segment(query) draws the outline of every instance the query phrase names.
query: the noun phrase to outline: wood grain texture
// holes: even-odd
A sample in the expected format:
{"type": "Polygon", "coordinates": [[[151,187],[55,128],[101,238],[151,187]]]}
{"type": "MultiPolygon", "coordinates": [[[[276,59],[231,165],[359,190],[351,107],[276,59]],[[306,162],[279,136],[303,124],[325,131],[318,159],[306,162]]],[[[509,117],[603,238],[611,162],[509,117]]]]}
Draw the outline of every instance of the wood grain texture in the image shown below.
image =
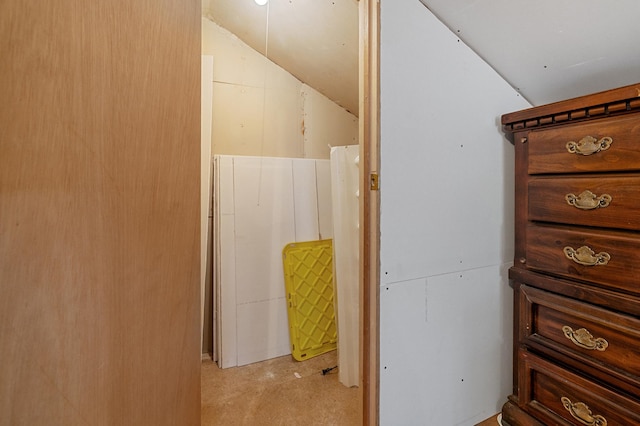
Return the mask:
{"type": "Polygon", "coordinates": [[[610,289],[621,290],[629,294],[640,295],[639,285],[640,281],[640,239],[636,233],[605,231],[594,229],[584,230],[578,227],[532,225],[527,226],[526,235],[526,265],[530,269],[564,277],[575,280],[587,281],[610,289]],[[610,259],[607,264],[590,265],[582,265],[567,257],[564,251],[565,247],[570,247],[575,250],[584,246],[589,247],[595,254],[604,253],[610,254],[610,259]]]}
{"type": "Polygon", "coordinates": [[[632,99],[640,97],[640,84],[636,83],[631,85],[576,98],[566,100],[506,114],[502,118],[502,124],[506,124],[524,120],[534,119],[564,112],[592,107],[604,104],[616,102],[621,100],[632,99]]]}
{"type": "Polygon", "coordinates": [[[513,136],[516,152],[516,256],[508,277],[514,280],[515,305],[514,342],[516,374],[514,392],[502,409],[503,420],[510,425],[589,423],[592,416],[585,408],[608,419],[609,424],[636,424],[638,409],[639,364],[637,347],[640,305],[638,288],[639,264],[637,173],[639,161],[636,143],[639,130],[637,88],[629,87],[503,116],[504,131],[513,136]],[[586,149],[577,155],[570,151],[570,141],[577,141],[591,135],[596,141],[607,137],[611,139],[600,151],[592,152],[586,139],[586,149]],[[603,195],[597,209],[586,200],[603,195]],[[601,260],[596,264],[589,256],[591,249],[601,260]],[[587,254],[582,256],[571,256],[574,249],[587,254]],[[512,122],[516,115],[523,121],[512,122]]]}
{"type": "Polygon", "coordinates": [[[379,327],[380,251],[380,198],[379,191],[369,189],[370,174],[380,171],[380,105],[379,101],[380,85],[379,75],[380,61],[380,6],[377,0],[362,0],[359,5],[360,33],[359,61],[360,85],[359,113],[360,169],[359,185],[361,194],[359,209],[360,239],[360,328],[360,354],[362,413],[362,425],[379,425],[380,388],[379,365],[380,339],[379,327]]]}
{"type": "Polygon", "coordinates": [[[630,394],[638,394],[640,387],[640,319],[608,310],[524,285],[520,287],[521,323],[526,326],[520,327],[520,339],[538,352],[559,360],[563,363],[571,363],[571,358],[578,359],[581,366],[589,375],[602,381],[614,383],[617,388],[623,389],[630,394]],[[563,326],[568,326],[575,330],[586,328],[595,338],[605,339],[608,345],[600,350],[589,349],[578,345],[564,334],[563,326]],[[608,367],[603,371],[602,366],[608,367]]]}
{"type": "MultiPolygon", "coordinates": [[[[520,268],[516,268],[512,267],[509,271],[509,278],[514,281],[514,286],[517,287],[522,283],[531,285],[544,290],[551,291],[570,297],[611,309],[626,312],[632,315],[640,316],[640,297],[611,290],[595,287],[590,284],[571,281],[560,281],[553,277],[540,274],[520,268]]],[[[516,303],[516,310],[519,304],[516,303]]]]}
{"type": "Polygon", "coordinates": [[[561,398],[568,398],[573,404],[582,403],[589,407],[593,416],[602,416],[608,421],[600,424],[623,425],[631,425],[640,423],[640,406],[637,401],[629,398],[625,395],[618,394],[593,382],[579,374],[575,374],[528,352],[521,351],[521,357],[523,368],[521,375],[525,390],[523,394],[524,408],[528,413],[535,413],[537,419],[548,425],[555,424],[586,424],[573,418],[569,410],[564,407],[561,398]]]}
{"type": "Polygon", "coordinates": [[[529,215],[530,220],[596,227],[604,227],[640,231],[640,224],[637,220],[640,215],[640,177],[625,175],[608,175],[604,177],[600,175],[584,175],[580,177],[560,177],[531,179],[528,183],[528,193],[529,215]],[[567,200],[568,195],[573,195],[581,200],[590,200],[588,195],[583,193],[590,190],[595,197],[594,202],[601,200],[600,207],[587,209],[575,207],[579,205],[593,207],[585,202],[570,204],[567,200]],[[610,197],[609,204],[604,203],[606,195],[610,197]]]}
{"type": "Polygon", "coordinates": [[[528,141],[529,157],[528,172],[532,174],[565,173],[576,173],[612,171],[636,171],[640,169],[640,154],[637,148],[637,141],[640,136],[640,120],[635,116],[612,117],[607,119],[599,119],[589,123],[580,125],[573,125],[530,132],[527,137],[528,141]],[[578,155],[567,150],[567,143],[572,141],[577,143],[586,136],[590,136],[600,140],[605,137],[609,137],[613,140],[609,148],[591,155],[578,155]]]}
{"type": "Polygon", "coordinates": [[[0,2],[0,161],[0,404],[0,425],[99,425],[196,424],[200,423],[199,372],[200,362],[198,260],[200,41],[200,2],[164,0],[90,2],[63,0],[48,3],[0,2]]]}

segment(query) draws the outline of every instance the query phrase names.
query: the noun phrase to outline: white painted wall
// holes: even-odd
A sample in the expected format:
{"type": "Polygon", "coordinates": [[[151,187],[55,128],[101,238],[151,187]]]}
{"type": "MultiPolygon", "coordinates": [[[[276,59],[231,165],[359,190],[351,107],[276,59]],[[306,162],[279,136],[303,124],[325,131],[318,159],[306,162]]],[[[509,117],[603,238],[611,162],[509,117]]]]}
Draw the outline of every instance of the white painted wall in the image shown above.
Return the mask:
{"type": "Polygon", "coordinates": [[[358,143],[358,118],[262,55],[248,46],[233,34],[204,17],[202,23],[202,55],[212,55],[216,58],[214,68],[212,154],[301,158],[329,159],[330,146],[354,145],[358,143]]]}
{"type": "Polygon", "coordinates": [[[498,412],[511,388],[511,292],[506,273],[513,256],[513,147],[502,136],[499,124],[500,114],[530,106],[505,81],[416,0],[381,0],[381,154],[381,242],[380,337],[380,419],[382,425],[472,425],[498,412]]]}

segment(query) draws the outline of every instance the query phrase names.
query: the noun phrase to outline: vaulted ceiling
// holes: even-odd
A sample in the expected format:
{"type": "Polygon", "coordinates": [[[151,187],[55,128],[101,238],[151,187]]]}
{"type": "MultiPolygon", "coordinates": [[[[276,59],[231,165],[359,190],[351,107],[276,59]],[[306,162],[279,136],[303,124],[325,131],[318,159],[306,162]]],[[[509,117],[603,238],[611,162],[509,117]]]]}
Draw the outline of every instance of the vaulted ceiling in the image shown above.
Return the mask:
{"type": "Polygon", "coordinates": [[[358,55],[359,35],[358,0],[271,0],[264,6],[259,6],[252,0],[203,0],[203,15],[230,31],[250,46],[292,74],[304,83],[314,88],[353,114],[358,115],[358,55]]]}
{"type": "MultiPolygon", "coordinates": [[[[640,16],[640,3],[636,0],[414,0],[382,0],[387,1],[420,1],[458,37],[469,46],[535,106],[633,83],[640,81],[640,28],[636,21],[640,16]]],[[[203,0],[203,15],[231,31],[252,47],[357,116],[358,100],[358,0],[270,0],[266,6],[259,6],[252,0],[203,0]]]]}

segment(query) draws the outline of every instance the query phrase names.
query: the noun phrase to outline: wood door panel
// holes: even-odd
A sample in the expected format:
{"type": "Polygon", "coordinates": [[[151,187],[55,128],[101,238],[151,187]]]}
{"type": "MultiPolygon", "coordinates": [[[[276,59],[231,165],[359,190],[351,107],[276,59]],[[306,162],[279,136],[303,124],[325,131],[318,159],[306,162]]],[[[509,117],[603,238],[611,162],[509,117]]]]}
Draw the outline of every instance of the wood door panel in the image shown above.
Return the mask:
{"type": "Polygon", "coordinates": [[[0,94],[0,294],[0,424],[105,425],[199,424],[200,309],[199,304],[199,203],[201,14],[199,1],[136,1],[82,2],[63,0],[48,3],[0,2],[0,94]]]}

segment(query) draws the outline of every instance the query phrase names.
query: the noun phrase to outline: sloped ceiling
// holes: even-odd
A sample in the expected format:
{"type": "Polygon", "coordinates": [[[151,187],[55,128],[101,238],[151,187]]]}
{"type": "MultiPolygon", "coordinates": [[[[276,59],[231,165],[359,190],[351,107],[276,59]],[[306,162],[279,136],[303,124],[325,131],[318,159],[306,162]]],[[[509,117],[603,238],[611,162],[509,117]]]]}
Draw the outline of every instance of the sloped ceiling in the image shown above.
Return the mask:
{"type": "Polygon", "coordinates": [[[359,33],[358,0],[270,0],[266,6],[259,6],[252,0],[203,0],[203,15],[233,33],[250,46],[292,74],[304,83],[314,88],[353,114],[358,116],[358,39],[359,33]]]}
{"type": "MultiPolygon", "coordinates": [[[[638,0],[412,0],[421,2],[492,67],[533,105],[539,105],[625,85],[640,82],[640,4],[638,0]]],[[[249,45],[357,116],[358,104],[358,0],[272,0],[265,6],[257,6],[253,0],[203,0],[203,15],[234,33],[249,45]]],[[[412,1],[408,0],[382,0],[387,1],[412,1]]]]}
{"type": "Polygon", "coordinates": [[[539,105],[635,83],[640,82],[640,26],[637,21],[640,16],[640,3],[636,0],[535,0],[419,0],[435,15],[499,73],[533,105],[539,105]]]}

